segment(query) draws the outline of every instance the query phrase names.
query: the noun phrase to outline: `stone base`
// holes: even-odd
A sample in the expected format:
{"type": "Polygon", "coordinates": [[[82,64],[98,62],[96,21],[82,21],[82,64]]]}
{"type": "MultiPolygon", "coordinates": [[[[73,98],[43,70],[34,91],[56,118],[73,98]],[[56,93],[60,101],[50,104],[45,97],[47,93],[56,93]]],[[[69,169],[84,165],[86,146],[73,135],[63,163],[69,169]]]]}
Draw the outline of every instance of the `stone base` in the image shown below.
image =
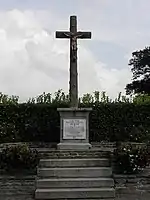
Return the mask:
{"type": "Polygon", "coordinates": [[[62,150],[73,150],[71,149],[80,150],[87,150],[91,148],[93,146],[91,144],[87,143],[61,143],[57,144],[57,149],[62,150]]]}
{"type": "Polygon", "coordinates": [[[87,150],[91,148],[91,146],[89,143],[89,114],[92,109],[93,108],[58,108],[57,110],[59,111],[60,115],[60,142],[57,146],[57,149],[68,150],[87,150]],[[69,122],[76,121],[80,120],[82,125],[79,130],[77,125],[77,130],[75,126],[75,124],[73,128],[71,125],[71,128],[66,126],[67,123],[69,124],[69,122]],[[66,123],[67,120],[68,122],[66,123]]]}

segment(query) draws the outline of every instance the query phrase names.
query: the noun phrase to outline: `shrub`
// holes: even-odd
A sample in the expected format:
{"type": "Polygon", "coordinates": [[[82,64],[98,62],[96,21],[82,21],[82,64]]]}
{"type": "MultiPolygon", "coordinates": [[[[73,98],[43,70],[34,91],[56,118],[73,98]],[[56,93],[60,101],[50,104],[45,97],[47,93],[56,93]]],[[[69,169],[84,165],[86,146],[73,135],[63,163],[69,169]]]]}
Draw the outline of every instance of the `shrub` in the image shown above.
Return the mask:
{"type": "Polygon", "coordinates": [[[16,170],[16,169],[20,170],[24,169],[31,170],[35,169],[39,161],[38,151],[30,149],[27,145],[23,144],[20,145],[10,146],[5,147],[0,154],[0,168],[7,171],[16,170]]]}
{"type": "Polygon", "coordinates": [[[133,174],[140,173],[148,164],[149,166],[149,158],[148,149],[145,145],[145,147],[141,146],[141,147],[134,146],[130,144],[127,144],[127,145],[116,147],[118,148],[114,151],[115,161],[116,159],[117,172],[123,174],[133,174]]]}
{"type": "MultiPolygon", "coordinates": [[[[99,102],[98,96],[96,101],[92,101],[90,96],[88,96],[88,101],[84,98],[82,102],[79,103],[79,107],[91,107],[94,109],[90,112],[89,121],[89,132],[90,142],[98,142],[105,141],[112,142],[116,141],[127,142],[127,141],[134,142],[146,142],[146,143],[150,141],[150,125],[149,121],[150,117],[150,102],[139,104],[141,103],[117,102],[111,102],[107,101],[107,97],[104,96],[102,102],[99,102]]],[[[63,96],[60,98],[56,96],[56,100],[51,102],[47,102],[46,98],[50,98],[50,96],[46,96],[48,97],[38,99],[38,103],[11,104],[0,104],[0,143],[11,142],[44,142],[59,143],[60,137],[60,118],[59,113],[57,110],[58,107],[68,107],[69,105],[68,101],[63,102],[62,100],[63,96]]]]}

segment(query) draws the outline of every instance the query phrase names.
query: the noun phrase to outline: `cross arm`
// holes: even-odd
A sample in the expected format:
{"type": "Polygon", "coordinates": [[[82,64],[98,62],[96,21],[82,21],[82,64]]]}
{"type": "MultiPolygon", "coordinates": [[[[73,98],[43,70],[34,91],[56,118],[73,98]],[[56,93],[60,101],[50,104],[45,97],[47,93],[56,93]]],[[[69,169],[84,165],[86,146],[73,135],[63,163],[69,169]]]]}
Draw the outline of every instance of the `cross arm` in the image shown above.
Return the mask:
{"type": "Polygon", "coordinates": [[[56,38],[70,38],[70,32],[64,31],[56,31],[56,38]]]}
{"type": "Polygon", "coordinates": [[[91,32],[78,32],[79,37],[77,38],[82,39],[91,39],[91,32]]]}

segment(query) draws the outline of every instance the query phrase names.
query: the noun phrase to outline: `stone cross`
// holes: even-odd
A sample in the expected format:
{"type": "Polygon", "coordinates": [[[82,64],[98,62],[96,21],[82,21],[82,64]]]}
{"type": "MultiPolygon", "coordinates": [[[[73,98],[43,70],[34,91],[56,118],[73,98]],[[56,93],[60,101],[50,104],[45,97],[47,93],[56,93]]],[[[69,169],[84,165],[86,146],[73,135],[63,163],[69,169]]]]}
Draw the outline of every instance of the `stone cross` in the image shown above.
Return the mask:
{"type": "Polygon", "coordinates": [[[79,107],[78,106],[78,81],[77,64],[77,39],[90,39],[91,37],[91,32],[83,32],[77,31],[77,17],[75,16],[70,16],[70,31],[56,31],[56,38],[69,38],[70,40],[70,80],[69,84],[70,88],[69,87],[70,103],[70,107],[75,108],[79,107]]]}

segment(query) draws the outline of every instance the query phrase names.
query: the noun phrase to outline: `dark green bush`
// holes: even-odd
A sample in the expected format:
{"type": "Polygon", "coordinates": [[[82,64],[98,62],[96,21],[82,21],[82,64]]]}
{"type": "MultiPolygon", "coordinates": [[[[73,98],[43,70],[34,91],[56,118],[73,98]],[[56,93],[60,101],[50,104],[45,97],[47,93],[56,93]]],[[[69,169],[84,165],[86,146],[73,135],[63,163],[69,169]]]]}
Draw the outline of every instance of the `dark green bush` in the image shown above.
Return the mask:
{"type": "Polygon", "coordinates": [[[17,170],[23,169],[28,170],[33,169],[31,170],[35,169],[39,161],[39,159],[38,152],[35,150],[31,150],[27,145],[21,144],[22,145],[9,146],[5,147],[0,154],[0,168],[4,170],[9,171],[19,169],[17,170]]]}
{"type": "Polygon", "coordinates": [[[144,147],[137,147],[130,144],[128,145],[120,146],[114,151],[115,161],[116,159],[117,172],[121,174],[135,174],[141,172],[145,167],[149,165],[149,155],[148,150],[146,146],[144,147]]]}
{"type": "MultiPolygon", "coordinates": [[[[150,138],[150,103],[143,104],[125,103],[107,103],[94,102],[90,103],[83,103],[78,105],[81,107],[91,107],[94,109],[90,114],[89,120],[90,122],[90,142],[95,142],[108,141],[112,142],[116,141],[120,141],[127,142],[125,141],[138,142],[149,142],[150,138]]],[[[47,104],[46,103],[36,104],[31,103],[12,105],[4,105],[0,104],[0,143],[9,142],[55,142],[55,143],[59,142],[60,128],[60,118],[56,108],[60,107],[67,107],[70,105],[68,103],[55,102],[47,104]]]]}

